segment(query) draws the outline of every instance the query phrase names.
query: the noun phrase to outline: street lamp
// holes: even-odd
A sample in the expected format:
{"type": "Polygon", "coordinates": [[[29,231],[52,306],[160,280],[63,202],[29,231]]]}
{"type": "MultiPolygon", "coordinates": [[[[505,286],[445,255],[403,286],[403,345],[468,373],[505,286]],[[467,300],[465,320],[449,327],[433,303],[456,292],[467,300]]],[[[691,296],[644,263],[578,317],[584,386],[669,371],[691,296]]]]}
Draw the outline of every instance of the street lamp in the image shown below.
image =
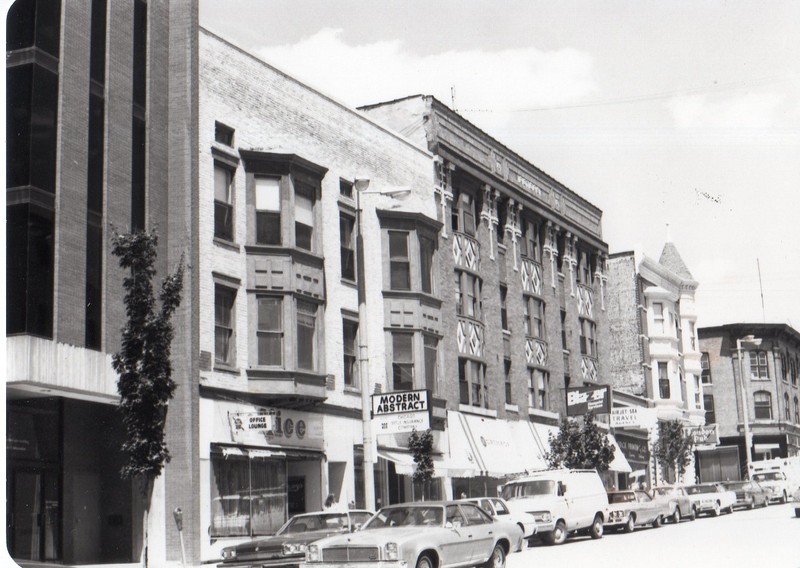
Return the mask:
{"type": "Polygon", "coordinates": [[[762,340],[755,338],[752,334],[736,340],[739,371],[739,384],[743,413],[742,411],[745,449],[746,473],[748,478],[750,477],[751,457],[751,436],[749,424],[749,410],[743,376],[742,351],[741,346],[743,342],[755,346],[760,346],[762,340]]]}
{"type": "Polygon", "coordinates": [[[364,484],[365,508],[369,510],[375,510],[374,477],[374,470],[375,456],[373,451],[374,445],[372,430],[370,387],[368,377],[368,360],[366,298],[365,265],[362,222],[361,195],[377,194],[398,197],[410,194],[410,188],[403,187],[369,191],[370,179],[365,176],[356,176],[354,183],[356,191],[356,252],[358,307],[359,367],[359,374],[361,386],[363,450],[364,484]]]}

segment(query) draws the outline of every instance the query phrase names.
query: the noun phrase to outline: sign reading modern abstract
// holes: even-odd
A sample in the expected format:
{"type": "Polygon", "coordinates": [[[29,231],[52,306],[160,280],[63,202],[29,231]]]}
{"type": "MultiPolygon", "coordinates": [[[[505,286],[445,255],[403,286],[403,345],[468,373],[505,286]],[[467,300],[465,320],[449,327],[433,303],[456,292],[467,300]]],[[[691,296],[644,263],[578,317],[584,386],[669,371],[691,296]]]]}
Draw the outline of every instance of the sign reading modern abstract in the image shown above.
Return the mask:
{"type": "Polygon", "coordinates": [[[374,433],[378,435],[410,432],[415,429],[419,431],[430,428],[429,392],[425,390],[414,390],[412,391],[400,391],[376,394],[372,395],[372,416],[374,433]]]}

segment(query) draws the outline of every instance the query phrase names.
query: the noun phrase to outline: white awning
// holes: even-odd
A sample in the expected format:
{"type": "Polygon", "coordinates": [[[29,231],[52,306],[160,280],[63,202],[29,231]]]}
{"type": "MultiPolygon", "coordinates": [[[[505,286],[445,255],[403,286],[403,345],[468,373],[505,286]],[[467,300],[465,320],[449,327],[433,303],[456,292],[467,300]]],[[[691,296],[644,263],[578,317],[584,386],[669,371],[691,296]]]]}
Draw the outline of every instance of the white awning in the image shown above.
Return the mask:
{"type": "Polygon", "coordinates": [[[610,470],[622,473],[628,473],[632,472],[632,469],[619,445],[613,435],[609,433],[610,434],[606,434],[608,440],[615,449],[614,459],[609,465],[609,470],[610,470]]]}
{"type": "Polygon", "coordinates": [[[549,446],[546,435],[537,428],[541,425],[534,425],[527,421],[510,421],[488,418],[448,410],[448,434],[450,446],[450,460],[454,469],[462,470],[468,475],[479,475],[499,477],[545,468],[544,454],[549,446]]]}
{"type": "MultiPolygon", "coordinates": [[[[412,454],[406,451],[382,448],[377,448],[377,456],[393,462],[395,466],[396,474],[412,476],[416,467],[412,454]]],[[[448,475],[448,471],[446,462],[441,456],[433,456],[434,473],[434,477],[442,477],[448,475]]]]}

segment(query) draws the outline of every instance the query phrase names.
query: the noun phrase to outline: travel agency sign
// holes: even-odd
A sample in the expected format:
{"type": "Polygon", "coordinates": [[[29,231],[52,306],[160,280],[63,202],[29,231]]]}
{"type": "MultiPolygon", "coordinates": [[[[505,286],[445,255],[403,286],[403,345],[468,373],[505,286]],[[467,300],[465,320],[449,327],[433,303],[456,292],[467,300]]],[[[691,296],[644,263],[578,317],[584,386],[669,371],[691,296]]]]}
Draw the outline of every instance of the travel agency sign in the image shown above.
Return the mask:
{"type": "Polygon", "coordinates": [[[413,391],[400,391],[376,394],[372,395],[372,410],[373,430],[375,435],[406,433],[416,429],[417,431],[430,429],[430,423],[429,390],[415,390],[413,391]]]}

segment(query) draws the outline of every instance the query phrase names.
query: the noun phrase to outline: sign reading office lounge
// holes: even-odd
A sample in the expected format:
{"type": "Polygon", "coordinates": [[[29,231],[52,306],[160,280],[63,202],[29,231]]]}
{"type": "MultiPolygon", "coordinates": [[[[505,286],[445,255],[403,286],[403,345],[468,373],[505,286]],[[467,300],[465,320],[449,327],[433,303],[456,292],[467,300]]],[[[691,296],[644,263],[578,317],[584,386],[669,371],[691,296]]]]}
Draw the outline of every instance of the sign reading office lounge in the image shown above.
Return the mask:
{"type": "Polygon", "coordinates": [[[423,430],[430,428],[430,415],[428,390],[416,390],[414,391],[401,391],[384,393],[372,395],[372,408],[373,424],[376,435],[410,432],[414,429],[423,430]]]}

